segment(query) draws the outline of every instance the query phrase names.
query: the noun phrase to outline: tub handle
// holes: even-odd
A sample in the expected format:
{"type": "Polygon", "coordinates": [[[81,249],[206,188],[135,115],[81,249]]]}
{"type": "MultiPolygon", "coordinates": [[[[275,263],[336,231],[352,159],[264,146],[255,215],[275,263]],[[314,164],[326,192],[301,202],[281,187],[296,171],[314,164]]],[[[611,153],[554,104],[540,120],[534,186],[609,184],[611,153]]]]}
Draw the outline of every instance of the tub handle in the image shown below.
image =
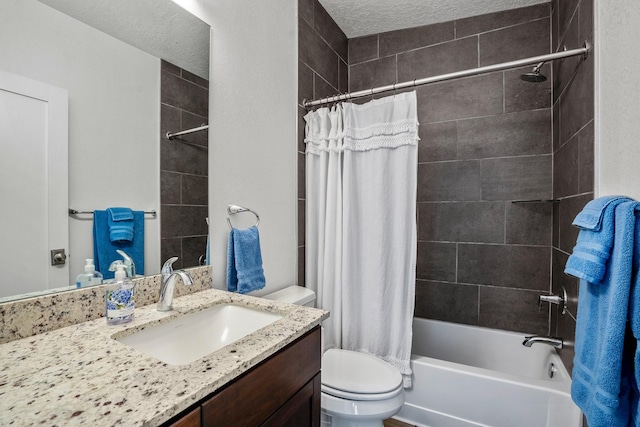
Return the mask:
{"type": "Polygon", "coordinates": [[[538,300],[538,304],[539,310],[542,310],[542,306],[543,302],[549,302],[547,303],[558,305],[558,307],[560,314],[565,314],[566,312],[567,292],[564,286],[560,285],[562,295],[540,295],[538,300]]]}

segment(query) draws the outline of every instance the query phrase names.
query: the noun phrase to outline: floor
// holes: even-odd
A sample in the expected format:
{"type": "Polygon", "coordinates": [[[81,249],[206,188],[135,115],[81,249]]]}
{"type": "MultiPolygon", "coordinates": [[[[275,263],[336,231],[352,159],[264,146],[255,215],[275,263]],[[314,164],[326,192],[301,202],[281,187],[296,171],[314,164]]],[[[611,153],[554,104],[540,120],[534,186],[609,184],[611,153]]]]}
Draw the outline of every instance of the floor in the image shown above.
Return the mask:
{"type": "Polygon", "coordinates": [[[415,427],[414,425],[405,423],[394,419],[386,419],[388,420],[384,420],[384,427],[415,427]]]}

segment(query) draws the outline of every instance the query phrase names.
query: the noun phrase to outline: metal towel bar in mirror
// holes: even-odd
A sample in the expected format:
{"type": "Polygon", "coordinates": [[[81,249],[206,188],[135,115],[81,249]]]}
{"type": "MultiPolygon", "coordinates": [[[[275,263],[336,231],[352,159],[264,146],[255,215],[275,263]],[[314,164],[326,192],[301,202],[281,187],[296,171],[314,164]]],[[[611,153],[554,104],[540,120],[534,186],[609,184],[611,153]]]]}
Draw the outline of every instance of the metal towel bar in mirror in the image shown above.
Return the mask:
{"type": "MultiPolygon", "coordinates": [[[[259,216],[256,212],[251,209],[243,207],[236,205],[228,205],[227,211],[229,215],[232,215],[243,212],[250,212],[255,215],[256,219],[256,221],[255,226],[258,227],[260,220],[259,216]]],[[[233,227],[232,225],[229,217],[227,217],[227,222],[230,229],[234,228],[233,227]]]]}

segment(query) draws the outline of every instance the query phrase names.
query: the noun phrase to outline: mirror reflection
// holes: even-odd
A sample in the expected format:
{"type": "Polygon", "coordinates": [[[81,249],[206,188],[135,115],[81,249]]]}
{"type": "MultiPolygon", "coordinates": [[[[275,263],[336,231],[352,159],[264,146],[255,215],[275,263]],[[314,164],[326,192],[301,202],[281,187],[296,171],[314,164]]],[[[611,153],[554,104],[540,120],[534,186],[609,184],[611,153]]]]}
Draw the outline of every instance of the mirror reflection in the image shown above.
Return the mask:
{"type": "Polygon", "coordinates": [[[178,255],[177,268],[196,266],[206,249],[207,218],[207,132],[197,132],[168,141],[166,134],[207,124],[208,113],[208,83],[209,27],[169,0],[93,0],[80,2],[69,0],[3,0],[0,22],[0,117],[1,142],[6,156],[1,164],[3,204],[0,211],[5,228],[0,227],[3,244],[0,250],[0,267],[7,273],[0,287],[0,301],[17,298],[36,292],[50,292],[68,288],[83,271],[87,259],[94,258],[93,211],[114,207],[125,207],[144,212],[143,263],[145,275],[158,273],[163,259],[178,255]],[[50,109],[62,104],[59,96],[50,102],[29,94],[34,87],[66,97],[67,109],[50,109]],[[57,134],[67,132],[62,145],[54,145],[49,136],[52,126],[57,134]],[[89,213],[69,214],[68,208],[89,213]],[[54,168],[61,169],[52,176],[46,175],[54,168]],[[63,257],[64,264],[51,265],[63,257]],[[14,86],[27,93],[12,91],[14,86]]]}

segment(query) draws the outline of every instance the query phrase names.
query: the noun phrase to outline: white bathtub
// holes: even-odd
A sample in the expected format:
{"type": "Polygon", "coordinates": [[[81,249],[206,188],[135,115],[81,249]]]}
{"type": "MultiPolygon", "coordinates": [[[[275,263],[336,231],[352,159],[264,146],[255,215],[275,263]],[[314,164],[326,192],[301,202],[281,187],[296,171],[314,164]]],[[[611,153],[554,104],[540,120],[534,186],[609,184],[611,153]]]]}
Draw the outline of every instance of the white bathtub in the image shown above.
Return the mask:
{"type": "Polygon", "coordinates": [[[401,410],[394,418],[417,426],[440,427],[469,427],[473,426],[510,427],[582,427],[582,414],[569,397],[571,380],[560,359],[552,347],[544,344],[534,344],[530,349],[521,345],[525,335],[503,331],[417,318],[414,321],[412,360],[413,378],[413,388],[405,391],[405,403],[401,410]],[[548,377],[549,363],[554,363],[556,371],[552,379],[548,377]]]}

